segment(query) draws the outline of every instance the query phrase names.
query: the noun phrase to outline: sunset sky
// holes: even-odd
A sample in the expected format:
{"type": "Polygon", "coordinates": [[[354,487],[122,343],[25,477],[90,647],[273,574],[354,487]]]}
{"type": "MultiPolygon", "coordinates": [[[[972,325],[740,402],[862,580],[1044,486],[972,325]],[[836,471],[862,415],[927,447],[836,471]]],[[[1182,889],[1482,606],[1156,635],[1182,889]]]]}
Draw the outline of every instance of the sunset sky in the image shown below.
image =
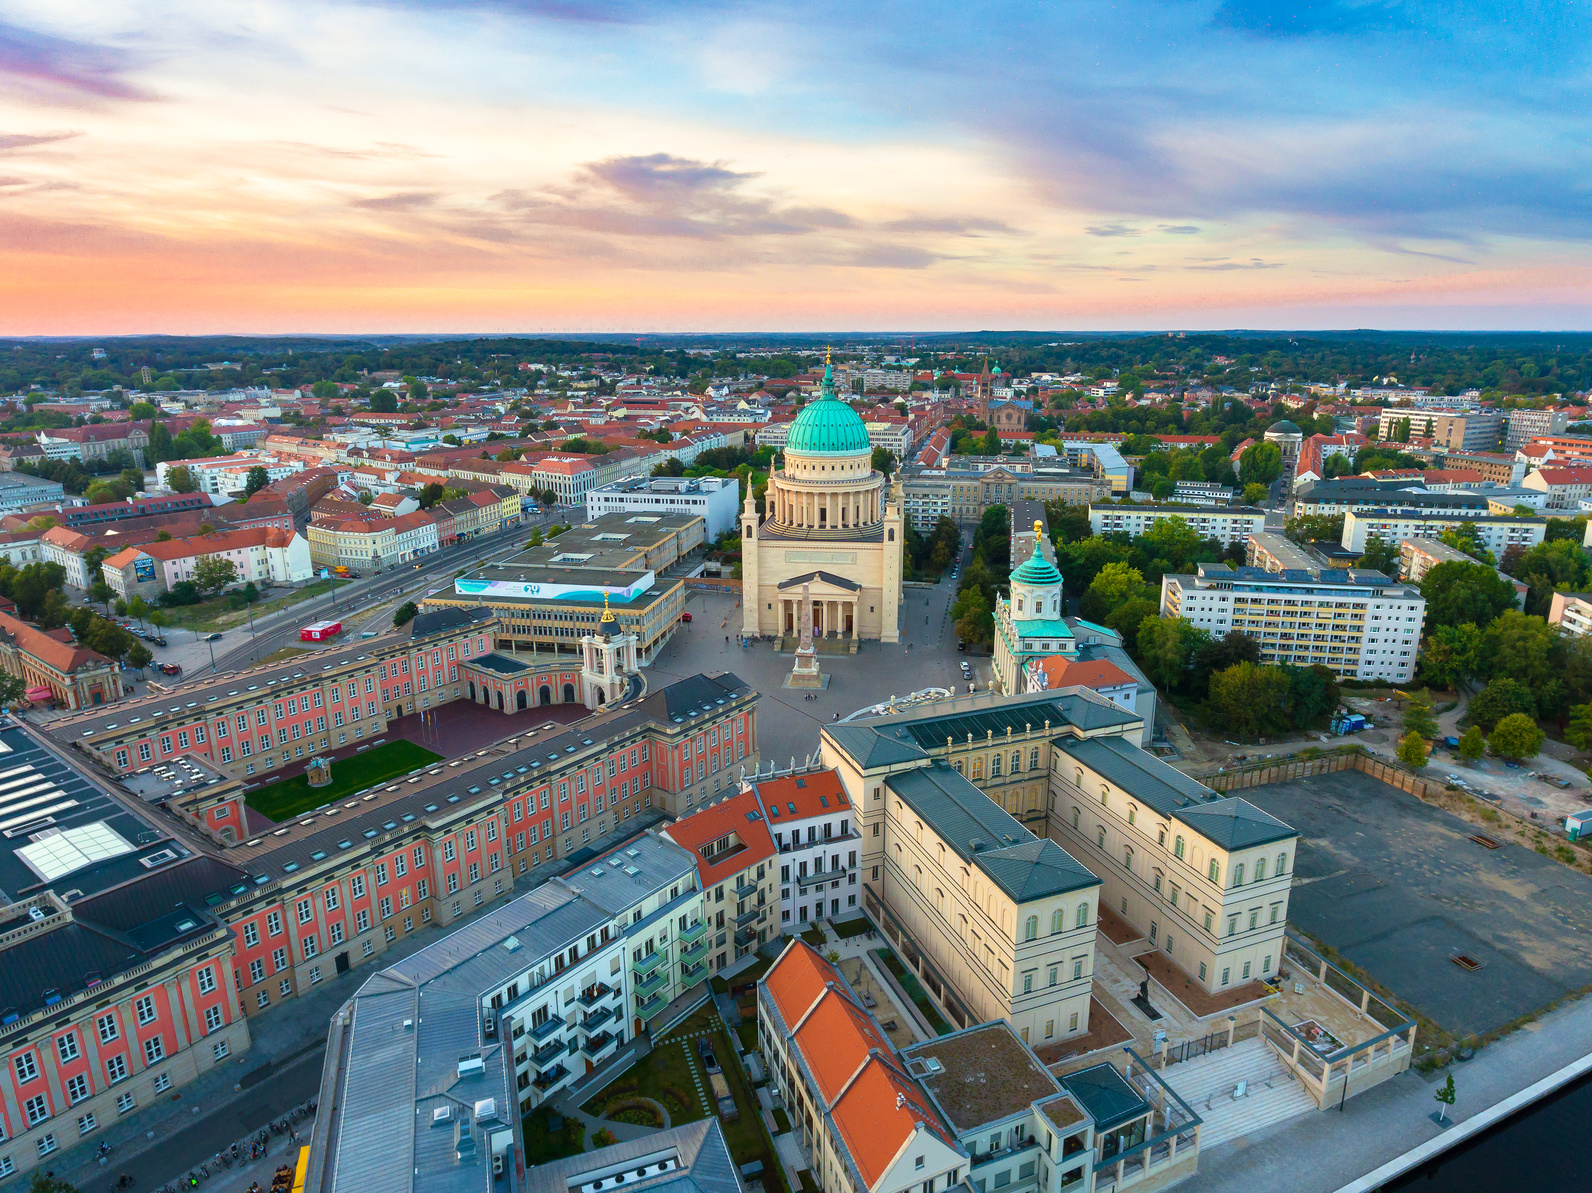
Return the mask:
{"type": "Polygon", "coordinates": [[[1575,5],[1467,0],[1113,0],[989,4],[646,0],[423,0],[385,4],[313,0],[0,0],[0,334],[449,331],[459,332],[1238,327],[1585,328],[1592,324],[1592,181],[1586,16],[1575,5]]]}

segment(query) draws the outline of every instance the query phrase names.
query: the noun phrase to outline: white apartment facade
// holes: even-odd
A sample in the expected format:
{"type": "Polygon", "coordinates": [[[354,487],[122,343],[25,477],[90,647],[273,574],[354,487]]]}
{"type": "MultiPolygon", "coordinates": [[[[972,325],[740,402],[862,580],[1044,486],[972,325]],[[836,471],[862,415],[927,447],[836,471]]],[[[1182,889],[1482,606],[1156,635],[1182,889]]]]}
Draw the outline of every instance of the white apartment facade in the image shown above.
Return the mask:
{"type": "Polygon", "coordinates": [[[781,923],[787,932],[799,933],[817,919],[843,920],[862,915],[859,879],[859,838],[853,822],[853,809],[842,785],[833,770],[817,769],[782,777],[748,781],[765,813],[778,855],[781,923]]]}
{"type": "Polygon", "coordinates": [[[1550,625],[1555,626],[1566,636],[1582,637],[1592,633],[1592,594],[1554,592],[1547,620],[1550,625]]]}
{"type": "Polygon", "coordinates": [[[1499,558],[1510,546],[1519,545],[1525,550],[1544,540],[1548,519],[1534,516],[1477,514],[1467,512],[1431,513],[1403,510],[1373,509],[1347,512],[1341,541],[1344,548],[1363,553],[1369,540],[1376,537],[1393,544],[1407,538],[1439,538],[1447,530],[1467,525],[1473,526],[1482,545],[1499,558]]]}
{"type": "Polygon", "coordinates": [[[186,467],[201,492],[214,496],[229,494],[245,487],[250,472],[257,467],[264,468],[269,482],[273,483],[302,470],[305,466],[301,461],[289,460],[266,454],[237,453],[229,456],[190,460],[161,461],[156,467],[158,483],[164,488],[170,489],[168,477],[171,468],[186,467]]]}
{"type": "Polygon", "coordinates": [[[1236,629],[1258,639],[1263,664],[1326,665],[1343,678],[1405,682],[1413,678],[1426,605],[1417,588],[1375,573],[1322,570],[1297,580],[1248,568],[1236,570],[1224,564],[1200,564],[1197,574],[1163,576],[1160,609],[1161,617],[1181,617],[1217,638],[1236,629]]]}
{"type": "Polygon", "coordinates": [[[1120,532],[1138,538],[1158,523],[1172,517],[1181,518],[1202,539],[1215,539],[1227,545],[1245,544],[1250,535],[1264,531],[1266,512],[1253,506],[1210,509],[1180,505],[1091,506],[1089,513],[1091,531],[1095,536],[1120,532]]]}
{"type": "Polygon", "coordinates": [[[1571,466],[1567,467],[1544,467],[1530,473],[1520,482],[1523,488],[1544,493],[1545,499],[1541,508],[1553,510],[1577,510],[1582,499],[1592,494],[1592,466],[1571,466]]]}
{"type": "Polygon", "coordinates": [[[1508,411],[1505,417],[1506,424],[1504,448],[1511,453],[1530,442],[1534,436],[1555,435],[1562,434],[1568,426],[1568,412],[1563,410],[1522,408],[1508,411]]]}

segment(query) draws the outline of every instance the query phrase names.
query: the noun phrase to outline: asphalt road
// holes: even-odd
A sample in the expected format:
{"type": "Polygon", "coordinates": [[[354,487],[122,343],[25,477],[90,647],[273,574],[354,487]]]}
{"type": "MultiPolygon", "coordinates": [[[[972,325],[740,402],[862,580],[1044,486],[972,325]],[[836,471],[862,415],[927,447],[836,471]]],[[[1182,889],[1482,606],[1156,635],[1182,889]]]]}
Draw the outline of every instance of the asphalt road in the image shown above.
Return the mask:
{"type": "MultiPolygon", "coordinates": [[[[167,1140],[123,1161],[117,1151],[112,1153],[97,1180],[79,1183],[80,1193],[114,1193],[116,1179],[124,1173],[133,1177],[136,1193],[149,1193],[189,1172],[235,1142],[256,1134],[268,1123],[317,1094],[325,1050],[324,1042],[276,1069],[253,1086],[246,1095],[211,1113],[198,1115],[192,1124],[167,1140]]],[[[272,1136],[273,1150],[268,1158],[257,1163],[253,1178],[268,1188],[271,1168],[282,1162],[283,1137],[272,1136]]],[[[240,1172],[237,1166],[202,1183],[202,1190],[240,1172]]],[[[305,1119],[296,1125],[301,1136],[307,1136],[311,1120],[305,1119]]]]}

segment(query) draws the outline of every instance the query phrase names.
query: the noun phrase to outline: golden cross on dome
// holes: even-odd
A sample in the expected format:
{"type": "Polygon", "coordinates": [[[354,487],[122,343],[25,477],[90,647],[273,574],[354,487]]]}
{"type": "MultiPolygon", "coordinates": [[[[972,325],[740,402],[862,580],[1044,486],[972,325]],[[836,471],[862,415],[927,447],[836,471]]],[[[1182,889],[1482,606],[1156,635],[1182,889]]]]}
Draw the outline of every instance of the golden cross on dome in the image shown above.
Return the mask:
{"type": "Polygon", "coordinates": [[[616,620],[609,607],[609,594],[605,589],[604,594],[604,612],[600,620],[603,623],[611,623],[616,620]]]}

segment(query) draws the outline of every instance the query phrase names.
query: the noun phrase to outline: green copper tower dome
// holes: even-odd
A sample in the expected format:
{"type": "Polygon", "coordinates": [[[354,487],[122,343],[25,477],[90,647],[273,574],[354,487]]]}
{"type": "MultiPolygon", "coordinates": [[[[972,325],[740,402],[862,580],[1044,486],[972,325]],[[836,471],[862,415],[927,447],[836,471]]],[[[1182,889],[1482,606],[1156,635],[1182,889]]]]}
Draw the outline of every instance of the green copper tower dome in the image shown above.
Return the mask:
{"type": "Polygon", "coordinates": [[[794,421],[786,445],[785,451],[802,455],[850,456],[871,452],[871,445],[866,428],[860,416],[835,394],[832,365],[827,361],[819,398],[808,404],[794,421]]]}

